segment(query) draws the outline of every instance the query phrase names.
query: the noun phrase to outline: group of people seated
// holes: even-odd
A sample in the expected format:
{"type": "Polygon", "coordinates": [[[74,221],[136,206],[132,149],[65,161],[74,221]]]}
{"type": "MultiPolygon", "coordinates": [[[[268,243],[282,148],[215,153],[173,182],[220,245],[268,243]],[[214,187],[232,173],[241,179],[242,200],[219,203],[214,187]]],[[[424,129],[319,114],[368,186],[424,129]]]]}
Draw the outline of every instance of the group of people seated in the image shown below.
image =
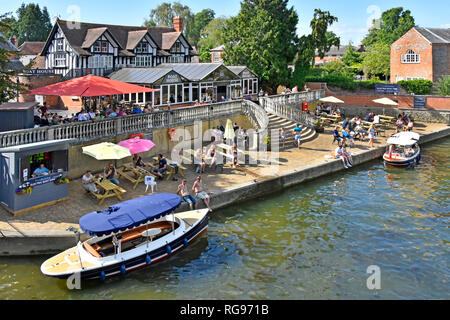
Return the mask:
{"type": "Polygon", "coordinates": [[[414,126],[414,121],[412,117],[405,114],[405,112],[402,112],[402,113],[398,115],[396,122],[397,132],[404,131],[412,131],[414,126]]]}
{"type": "MultiPolygon", "coordinates": [[[[195,197],[191,195],[189,190],[187,186],[187,179],[183,178],[180,185],[178,187],[176,193],[181,196],[184,201],[189,204],[191,210],[195,210],[198,201],[195,197]]],[[[204,201],[205,204],[212,213],[210,205],[210,197],[204,189],[204,187],[201,176],[197,176],[191,190],[195,193],[196,197],[204,201]]]]}
{"type": "Polygon", "coordinates": [[[331,115],[340,117],[344,117],[344,115],[343,113],[337,105],[332,106],[328,104],[321,103],[316,106],[315,116],[319,116],[323,114],[331,115]]]}
{"type": "Polygon", "coordinates": [[[347,149],[347,145],[345,141],[341,141],[337,143],[339,144],[338,145],[334,152],[333,156],[337,159],[341,159],[346,169],[352,167],[353,163],[353,160],[351,154],[347,149]]]}

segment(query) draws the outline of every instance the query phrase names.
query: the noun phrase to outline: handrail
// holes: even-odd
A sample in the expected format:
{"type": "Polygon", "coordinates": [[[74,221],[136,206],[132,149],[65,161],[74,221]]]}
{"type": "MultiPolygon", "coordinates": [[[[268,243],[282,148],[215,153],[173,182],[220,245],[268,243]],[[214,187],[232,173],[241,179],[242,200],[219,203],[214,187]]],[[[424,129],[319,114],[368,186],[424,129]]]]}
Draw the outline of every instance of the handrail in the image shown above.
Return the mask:
{"type": "Polygon", "coordinates": [[[227,117],[244,113],[244,105],[241,99],[235,101],[227,102],[197,106],[186,107],[163,111],[156,111],[148,113],[88,121],[46,127],[0,132],[0,148],[51,140],[71,139],[75,139],[80,142],[84,142],[97,140],[124,135],[146,132],[151,132],[152,130],[192,124],[197,121],[221,118],[227,117]]]}
{"type": "Polygon", "coordinates": [[[317,121],[317,117],[306,112],[304,112],[291,105],[297,105],[303,102],[311,102],[316,101],[325,96],[325,90],[321,89],[321,90],[306,91],[297,93],[293,93],[259,98],[260,104],[264,109],[267,112],[289,120],[294,121],[309,127],[313,127],[317,121]]]}

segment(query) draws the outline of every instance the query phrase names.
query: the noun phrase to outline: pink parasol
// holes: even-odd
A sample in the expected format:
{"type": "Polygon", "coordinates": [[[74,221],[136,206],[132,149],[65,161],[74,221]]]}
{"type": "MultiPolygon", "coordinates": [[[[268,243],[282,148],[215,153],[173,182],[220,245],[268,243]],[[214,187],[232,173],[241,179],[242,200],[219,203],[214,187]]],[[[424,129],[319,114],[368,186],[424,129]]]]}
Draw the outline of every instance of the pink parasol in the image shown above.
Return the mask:
{"type": "Polygon", "coordinates": [[[135,154],[148,151],[148,150],[152,149],[155,145],[151,140],[142,139],[134,138],[135,139],[130,139],[119,142],[118,145],[126,148],[129,149],[131,154],[135,154]]]}

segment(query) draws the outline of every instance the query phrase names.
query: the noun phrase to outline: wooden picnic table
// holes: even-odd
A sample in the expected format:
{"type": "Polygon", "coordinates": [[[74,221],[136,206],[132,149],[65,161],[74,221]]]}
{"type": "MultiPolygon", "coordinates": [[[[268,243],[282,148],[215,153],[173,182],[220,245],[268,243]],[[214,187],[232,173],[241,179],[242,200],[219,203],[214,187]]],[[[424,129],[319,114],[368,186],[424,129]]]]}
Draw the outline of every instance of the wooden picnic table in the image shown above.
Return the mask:
{"type": "Polygon", "coordinates": [[[117,197],[120,201],[124,201],[123,200],[121,195],[126,192],[126,190],[106,179],[102,179],[104,180],[96,180],[95,183],[97,185],[105,190],[105,192],[102,196],[102,194],[94,193],[94,194],[97,198],[99,201],[99,205],[102,205],[105,200],[106,199],[112,197],[117,197]]]}
{"type": "Polygon", "coordinates": [[[117,171],[119,178],[122,176],[134,184],[133,190],[134,189],[136,189],[137,185],[142,182],[145,182],[145,176],[152,176],[156,177],[157,176],[153,173],[141,167],[134,167],[133,164],[124,164],[122,169],[117,170],[117,171]],[[133,176],[132,176],[128,173],[132,173],[135,175],[133,176]]]}
{"type": "Polygon", "coordinates": [[[379,115],[380,119],[390,120],[391,121],[395,121],[396,119],[395,117],[383,115],[379,115]]]}

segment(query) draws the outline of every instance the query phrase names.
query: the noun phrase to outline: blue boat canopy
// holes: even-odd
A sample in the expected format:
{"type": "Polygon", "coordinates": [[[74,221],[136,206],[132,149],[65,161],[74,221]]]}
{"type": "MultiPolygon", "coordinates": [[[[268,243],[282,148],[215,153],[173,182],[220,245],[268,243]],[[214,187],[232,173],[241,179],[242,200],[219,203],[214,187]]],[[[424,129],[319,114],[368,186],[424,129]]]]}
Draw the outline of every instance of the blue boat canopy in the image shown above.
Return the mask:
{"type": "Polygon", "coordinates": [[[80,218],[79,223],[82,230],[87,234],[91,236],[102,236],[127,230],[141,225],[171,213],[181,204],[181,199],[177,194],[164,193],[145,196],[135,199],[119,203],[105,210],[90,213],[80,218]]]}

